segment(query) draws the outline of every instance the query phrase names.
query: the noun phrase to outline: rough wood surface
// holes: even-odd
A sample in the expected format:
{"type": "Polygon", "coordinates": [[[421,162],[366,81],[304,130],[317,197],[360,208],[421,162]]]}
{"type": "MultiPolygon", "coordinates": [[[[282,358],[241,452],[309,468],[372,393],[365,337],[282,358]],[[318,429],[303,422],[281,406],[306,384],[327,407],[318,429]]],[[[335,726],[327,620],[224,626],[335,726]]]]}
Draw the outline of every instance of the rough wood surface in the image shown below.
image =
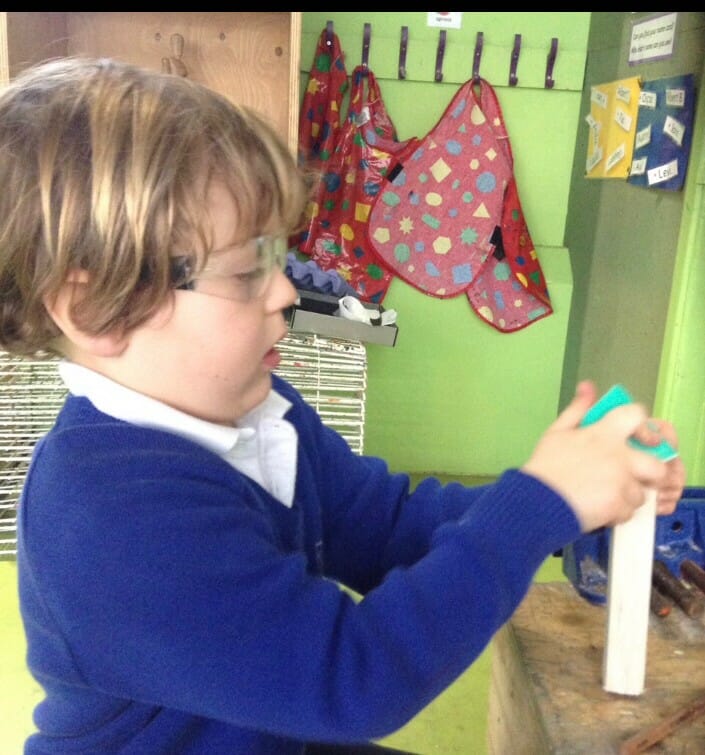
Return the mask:
{"type": "MultiPolygon", "coordinates": [[[[488,743],[490,755],[609,755],[618,753],[621,745],[632,736],[670,717],[705,692],[705,619],[688,618],[677,606],[663,619],[650,614],[645,690],[640,696],[630,697],[609,693],[601,687],[601,668],[605,642],[606,608],[589,603],[578,595],[569,583],[534,584],[527,597],[493,642],[493,666],[489,706],[488,743]]],[[[679,728],[650,750],[656,755],[703,755],[705,751],[705,717],[679,728]]]]}
{"type": "Polygon", "coordinates": [[[679,727],[687,725],[701,716],[705,714],[705,697],[700,697],[690,703],[668,718],[643,731],[638,733],[624,742],[620,748],[619,755],[638,755],[650,749],[656,744],[661,742],[673,733],[679,727]]]}

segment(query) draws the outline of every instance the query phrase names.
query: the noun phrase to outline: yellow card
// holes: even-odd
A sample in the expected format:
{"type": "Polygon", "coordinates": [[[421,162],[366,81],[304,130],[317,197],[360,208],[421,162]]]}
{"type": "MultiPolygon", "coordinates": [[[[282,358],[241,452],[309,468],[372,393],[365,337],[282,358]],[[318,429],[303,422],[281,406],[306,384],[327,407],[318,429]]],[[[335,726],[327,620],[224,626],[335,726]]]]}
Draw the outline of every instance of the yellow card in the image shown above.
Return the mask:
{"type": "Polygon", "coordinates": [[[634,146],[639,99],[641,89],[639,76],[591,87],[590,111],[585,120],[590,130],[586,163],[586,178],[626,178],[629,174],[634,146]]]}

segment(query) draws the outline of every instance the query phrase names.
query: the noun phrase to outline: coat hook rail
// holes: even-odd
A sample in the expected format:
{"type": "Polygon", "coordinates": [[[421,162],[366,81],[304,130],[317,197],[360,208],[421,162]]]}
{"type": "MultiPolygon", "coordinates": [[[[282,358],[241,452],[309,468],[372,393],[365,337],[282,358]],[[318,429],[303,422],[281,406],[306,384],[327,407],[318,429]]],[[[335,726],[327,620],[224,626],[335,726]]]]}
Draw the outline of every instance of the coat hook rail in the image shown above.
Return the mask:
{"type": "Polygon", "coordinates": [[[477,34],[474,55],[472,77],[473,81],[478,81],[480,78],[480,66],[483,48],[484,38],[483,32],[478,32],[477,34]]]}
{"type": "Polygon", "coordinates": [[[406,79],[406,60],[408,44],[408,26],[402,26],[401,29],[400,48],[399,53],[398,76],[399,79],[406,79]]]}
{"type": "Polygon", "coordinates": [[[545,78],[545,88],[553,88],[555,83],[553,76],[553,70],[557,54],[558,46],[558,38],[554,37],[551,41],[551,46],[547,58],[547,62],[545,78]]]}
{"type": "Polygon", "coordinates": [[[442,73],[444,55],[446,42],[446,29],[440,29],[437,50],[435,72],[435,82],[442,82],[443,78],[443,71],[442,73]]]}
{"type": "Polygon", "coordinates": [[[366,70],[369,66],[369,54],[371,38],[371,23],[365,23],[364,26],[363,37],[362,60],[362,65],[366,70]]]}
{"type": "Polygon", "coordinates": [[[521,48],[522,34],[515,34],[513,49],[511,56],[510,69],[508,82],[509,86],[516,86],[518,82],[517,72],[518,62],[521,48]]]}
{"type": "MultiPolygon", "coordinates": [[[[188,73],[181,57],[183,42],[181,35],[171,35],[172,56],[162,59],[162,70],[184,76],[188,73]]],[[[409,26],[403,25],[400,29],[400,36],[397,79],[404,80],[408,78],[407,65],[409,47],[409,26]]],[[[515,87],[519,84],[518,67],[522,45],[522,34],[515,32],[511,54],[508,79],[508,86],[515,87]]],[[[557,57],[559,42],[558,37],[553,37],[547,54],[544,85],[548,89],[555,88],[554,69],[557,57]]],[[[444,77],[443,70],[445,52],[447,41],[447,30],[440,28],[437,45],[434,78],[434,82],[442,82],[444,77]]],[[[477,83],[481,78],[480,70],[484,44],[484,33],[480,30],[476,35],[473,58],[472,73],[472,80],[477,83]]],[[[369,61],[372,27],[371,23],[365,22],[363,29],[363,36],[361,66],[363,73],[369,69],[369,61]]],[[[334,37],[334,21],[328,20],[325,27],[326,45],[332,48],[334,37]]]]}

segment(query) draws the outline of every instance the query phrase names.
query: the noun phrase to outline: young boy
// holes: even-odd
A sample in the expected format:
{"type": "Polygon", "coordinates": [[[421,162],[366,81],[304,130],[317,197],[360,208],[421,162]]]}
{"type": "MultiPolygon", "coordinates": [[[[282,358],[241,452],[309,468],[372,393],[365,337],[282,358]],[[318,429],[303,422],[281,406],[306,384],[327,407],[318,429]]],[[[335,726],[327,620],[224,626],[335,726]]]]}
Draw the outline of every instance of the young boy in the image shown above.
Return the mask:
{"type": "MultiPolygon", "coordinates": [[[[643,502],[645,485],[659,488],[659,513],[672,512],[685,484],[681,461],[664,462],[625,443],[634,432],[655,443],[640,405],[621,406],[590,427],[577,427],[597,395],[591,382],[580,383],[575,398],[544,434],[525,466],[506,471],[493,485],[470,488],[426,479],[410,493],[408,476],[390,473],[381,459],[357,456],[274,371],[280,362],[276,344],[287,333],[283,311],[295,301],[295,290],[282,272],[288,236],[300,222],[307,192],[290,153],[263,120],[191,81],[107,60],[66,59],[49,62],[19,75],[0,95],[0,346],[14,354],[61,354],[60,370],[70,394],[55,424],[36,449],[19,506],[18,575],[30,670],[45,691],[25,753],[302,753],[312,742],[357,745],[388,734],[406,723],[469,666],[519,604],[544,558],[590,529],[627,520],[643,502]],[[357,603],[341,584],[364,596],[357,603]]],[[[673,427],[661,422],[661,431],[675,444],[673,427]]]]}

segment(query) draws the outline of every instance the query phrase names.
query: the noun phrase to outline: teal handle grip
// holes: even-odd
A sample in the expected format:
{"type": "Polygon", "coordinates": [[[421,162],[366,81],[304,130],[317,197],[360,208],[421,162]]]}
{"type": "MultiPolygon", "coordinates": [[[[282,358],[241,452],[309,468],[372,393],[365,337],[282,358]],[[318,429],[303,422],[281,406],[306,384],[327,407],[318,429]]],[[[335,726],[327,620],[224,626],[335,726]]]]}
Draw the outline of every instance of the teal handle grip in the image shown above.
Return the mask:
{"type": "MultiPolygon", "coordinates": [[[[615,384],[586,412],[580,424],[582,426],[590,425],[604,417],[608,412],[617,407],[626,404],[633,403],[632,397],[623,385],[615,384]]],[[[629,438],[628,442],[633,447],[650,453],[663,461],[667,461],[678,456],[678,452],[665,440],[654,446],[647,445],[634,438],[629,438]]]]}

